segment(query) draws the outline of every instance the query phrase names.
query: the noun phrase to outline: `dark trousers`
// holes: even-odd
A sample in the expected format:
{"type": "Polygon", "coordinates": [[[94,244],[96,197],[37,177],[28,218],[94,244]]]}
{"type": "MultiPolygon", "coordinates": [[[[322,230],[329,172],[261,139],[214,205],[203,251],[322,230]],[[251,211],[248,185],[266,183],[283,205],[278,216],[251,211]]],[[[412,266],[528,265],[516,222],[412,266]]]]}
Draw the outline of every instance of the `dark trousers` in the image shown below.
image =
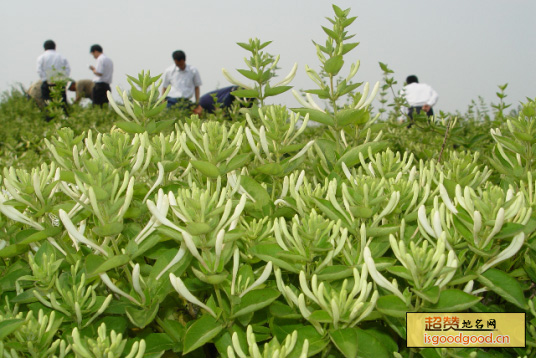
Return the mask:
{"type": "MultiPolygon", "coordinates": [[[[420,114],[422,110],[422,106],[416,106],[414,107],[410,107],[408,111],[408,117],[410,118],[410,122],[407,128],[411,128],[411,127],[414,123],[413,116],[415,112],[418,116],[420,114]]],[[[433,110],[431,107],[430,110],[424,113],[429,117],[434,115],[433,110]]]]}
{"type": "Polygon", "coordinates": [[[111,91],[110,85],[108,83],[102,82],[97,82],[94,86],[92,92],[93,104],[102,106],[105,103],[109,103],[109,101],[107,95],[107,91],[111,91]]]}
{"type": "MultiPolygon", "coordinates": [[[[420,114],[420,113],[422,110],[422,106],[417,106],[415,107],[410,107],[408,112],[408,116],[412,119],[413,119],[413,115],[416,111],[416,114],[420,114]]],[[[429,117],[434,115],[433,110],[431,107],[430,110],[424,113],[429,117]]]]}
{"type": "MultiPolygon", "coordinates": [[[[50,84],[46,81],[43,81],[41,88],[42,99],[46,102],[52,100],[51,91],[52,88],[59,90],[61,93],[61,100],[63,112],[68,115],[67,103],[66,90],[63,86],[56,84],[50,84]]],[[[45,119],[47,122],[53,119],[53,116],[49,113],[48,108],[45,108],[45,119]]]]}
{"type": "MultiPolygon", "coordinates": [[[[55,84],[50,84],[46,81],[43,81],[41,88],[42,96],[43,100],[51,100],[51,88],[58,86],[55,84]]],[[[61,91],[62,97],[62,101],[67,104],[66,93],[65,88],[62,88],[61,91]]]]}
{"type": "Polygon", "coordinates": [[[166,97],[167,104],[167,108],[176,107],[174,108],[185,109],[191,109],[194,104],[192,101],[186,98],[180,98],[166,97]]]}

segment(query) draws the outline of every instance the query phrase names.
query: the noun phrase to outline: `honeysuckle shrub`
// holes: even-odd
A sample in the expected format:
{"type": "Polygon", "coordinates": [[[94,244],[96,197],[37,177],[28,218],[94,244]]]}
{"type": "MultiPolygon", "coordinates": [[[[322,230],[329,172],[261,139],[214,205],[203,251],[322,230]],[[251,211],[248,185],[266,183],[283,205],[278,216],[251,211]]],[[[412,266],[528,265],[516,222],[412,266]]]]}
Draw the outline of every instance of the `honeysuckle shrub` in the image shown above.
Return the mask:
{"type": "MultiPolygon", "coordinates": [[[[533,356],[536,343],[535,279],[535,186],[532,139],[519,133],[533,133],[536,102],[528,100],[519,116],[506,119],[509,130],[493,131],[494,146],[491,154],[448,149],[441,162],[406,151],[394,151],[370,110],[364,84],[362,93],[350,91],[356,102],[339,103],[336,94],[344,92],[350,82],[328,81],[309,95],[326,96],[337,110],[319,108],[312,96],[302,99],[307,107],[291,110],[277,104],[242,111],[235,121],[181,117],[170,125],[152,85],[159,79],[143,72],[131,85],[140,93],[123,97],[123,103],[113,103],[121,120],[110,130],[91,129],[81,134],[64,127],[42,142],[49,159],[28,168],[3,168],[0,195],[0,357],[175,357],[183,356],[264,357],[360,357],[533,356]],[[436,312],[526,312],[526,349],[406,349],[406,312],[436,312]],[[316,118],[326,123],[321,129],[307,130],[306,123],[316,118]]],[[[347,11],[334,7],[333,30],[325,28],[329,40],[318,50],[324,54],[323,73],[330,78],[337,73],[347,35],[340,36],[351,22],[347,11]]]]}

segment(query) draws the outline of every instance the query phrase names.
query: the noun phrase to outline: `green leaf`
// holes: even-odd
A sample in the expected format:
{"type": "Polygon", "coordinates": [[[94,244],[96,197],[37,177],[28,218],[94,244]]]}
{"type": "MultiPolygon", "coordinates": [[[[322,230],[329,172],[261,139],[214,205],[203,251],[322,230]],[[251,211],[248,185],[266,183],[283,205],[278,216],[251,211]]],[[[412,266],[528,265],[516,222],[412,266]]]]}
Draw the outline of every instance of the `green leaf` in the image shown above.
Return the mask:
{"type": "Polygon", "coordinates": [[[304,92],[317,95],[320,99],[327,99],[330,97],[330,93],[329,89],[325,88],[327,89],[313,89],[307,90],[304,92]]]}
{"type": "MultiPolygon", "coordinates": [[[[299,273],[299,269],[293,260],[289,260],[287,256],[284,260],[281,256],[286,252],[276,244],[258,244],[250,248],[250,253],[254,255],[260,259],[266,262],[272,261],[273,265],[277,266],[290,272],[299,273]]],[[[297,259],[301,259],[301,257],[297,256],[297,259]]]]}
{"type": "Polygon", "coordinates": [[[6,258],[11,257],[13,257],[21,254],[27,252],[28,246],[29,245],[23,244],[14,244],[6,247],[0,250],[0,257],[6,258]]]}
{"type": "Polygon", "coordinates": [[[329,340],[325,338],[317,332],[313,326],[300,324],[284,325],[278,325],[274,325],[273,332],[277,339],[281,342],[290,334],[297,330],[298,336],[296,345],[288,357],[289,358],[299,358],[305,339],[307,339],[309,343],[308,357],[312,357],[324,350],[325,347],[329,344],[329,340]]]}
{"type": "Polygon", "coordinates": [[[330,332],[329,335],[331,340],[340,352],[347,358],[358,358],[358,337],[357,330],[352,328],[343,328],[345,329],[340,329],[330,332]]]}
{"type": "Polygon", "coordinates": [[[331,115],[330,115],[326,113],[315,109],[305,108],[293,108],[291,110],[303,116],[309,114],[309,119],[315,122],[316,122],[332,126],[334,125],[334,121],[331,115]]]}
{"type": "Polygon", "coordinates": [[[287,319],[298,320],[302,318],[301,314],[300,313],[296,313],[291,307],[286,304],[276,300],[269,306],[270,315],[281,318],[287,319]]]}
{"type": "Polygon", "coordinates": [[[401,318],[405,318],[408,310],[405,303],[398,297],[394,295],[387,295],[385,296],[381,296],[378,300],[376,306],[379,312],[388,316],[396,317],[401,318]]]}
{"type": "Polygon", "coordinates": [[[437,303],[431,306],[424,308],[425,311],[438,312],[457,312],[465,310],[471,307],[480,301],[482,297],[476,297],[461,290],[455,289],[448,289],[441,292],[439,299],[437,303]]]}
{"type": "Polygon", "coordinates": [[[391,266],[393,267],[388,267],[387,270],[388,272],[404,279],[408,281],[413,281],[413,278],[409,270],[402,266],[391,266]]]}
{"type": "Polygon", "coordinates": [[[170,338],[170,336],[164,333],[151,333],[144,338],[146,345],[145,356],[155,354],[155,357],[161,357],[165,351],[171,350],[176,347],[176,343],[170,338]]]}
{"type": "Polygon", "coordinates": [[[524,231],[525,227],[526,226],[521,224],[515,223],[505,223],[502,227],[500,231],[494,237],[494,239],[502,239],[506,238],[511,237],[522,231],[524,231]]]}
{"type": "Polygon", "coordinates": [[[336,16],[340,18],[345,17],[345,12],[339,7],[333,4],[332,3],[332,7],[336,15],[336,16]]]}
{"type": "Polygon", "coordinates": [[[144,328],[152,322],[158,312],[159,306],[158,302],[150,307],[144,307],[140,309],[136,307],[132,306],[126,306],[126,314],[129,319],[136,327],[140,328],[144,328]]]}
{"type": "Polygon", "coordinates": [[[308,321],[315,321],[321,323],[331,323],[333,322],[333,318],[331,317],[329,313],[323,310],[317,310],[312,312],[308,318],[308,321]]]}
{"type": "Polygon", "coordinates": [[[357,339],[358,357],[364,357],[387,358],[391,357],[390,352],[388,352],[386,348],[381,341],[377,339],[375,335],[371,334],[367,331],[359,328],[355,329],[357,335],[357,339]]]}
{"type": "Polygon", "coordinates": [[[223,282],[228,277],[229,273],[226,271],[219,273],[209,274],[205,274],[201,271],[196,269],[195,267],[191,267],[192,271],[194,274],[199,280],[212,285],[217,285],[223,282]]]}
{"type": "Polygon", "coordinates": [[[139,102],[143,102],[147,101],[149,97],[148,94],[141,91],[140,91],[134,87],[132,87],[130,93],[133,99],[139,102]]]}
{"type": "Polygon", "coordinates": [[[244,154],[239,154],[232,158],[226,165],[222,165],[220,168],[220,173],[225,174],[234,170],[239,169],[245,166],[250,162],[251,154],[252,153],[242,153],[244,154]]]}
{"type": "Polygon", "coordinates": [[[247,78],[249,79],[257,82],[258,81],[260,77],[258,73],[255,72],[250,70],[238,69],[237,71],[247,78]]]}
{"type": "Polygon", "coordinates": [[[342,55],[344,55],[352,50],[359,45],[359,42],[355,42],[357,43],[349,43],[343,44],[342,49],[342,55]]]}
{"type": "Polygon", "coordinates": [[[205,234],[210,233],[213,228],[208,224],[203,222],[190,222],[186,224],[186,231],[192,235],[201,235],[205,234]]]}
{"type": "Polygon", "coordinates": [[[390,70],[388,67],[388,65],[381,62],[379,62],[380,67],[383,72],[388,73],[392,73],[395,71],[390,70]]]}
{"type": "Polygon", "coordinates": [[[130,261],[130,257],[126,255],[117,255],[109,258],[105,258],[99,255],[90,254],[86,258],[86,269],[88,277],[94,277],[100,274],[119,266],[126,265],[130,261]]]}
{"type": "Polygon", "coordinates": [[[439,287],[437,286],[432,286],[432,287],[428,289],[423,291],[415,289],[413,289],[413,291],[416,295],[429,302],[435,304],[438,302],[440,294],[439,287]]]}
{"type": "Polygon", "coordinates": [[[190,163],[191,163],[194,168],[198,170],[204,175],[210,178],[216,178],[220,176],[220,172],[217,166],[209,162],[205,161],[192,160],[190,163]]]}
{"type": "Polygon", "coordinates": [[[374,213],[371,208],[366,207],[362,206],[354,206],[350,207],[350,209],[351,213],[355,216],[353,217],[366,218],[371,218],[374,213]]]}
{"type": "Polygon", "coordinates": [[[179,322],[175,320],[171,319],[167,319],[163,320],[157,318],[158,325],[162,328],[167,335],[176,343],[182,342],[182,338],[184,335],[185,329],[183,325],[179,322]]]}
{"type": "Polygon", "coordinates": [[[144,112],[144,116],[147,118],[151,118],[162,112],[167,106],[167,102],[165,101],[163,101],[163,102],[156,106],[144,112]]]}
{"type": "Polygon", "coordinates": [[[62,228],[58,227],[50,227],[43,230],[30,235],[24,239],[17,243],[22,244],[27,244],[43,240],[49,237],[53,237],[57,235],[62,232],[62,228]]]}
{"type": "MultiPolygon", "coordinates": [[[[8,272],[2,272],[0,279],[0,292],[5,293],[9,291],[16,291],[16,284],[19,278],[26,275],[30,275],[31,271],[28,264],[25,266],[18,265],[16,266],[14,265],[8,269],[8,272]]],[[[18,284],[24,286],[22,281],[19,281],[18,284]]],[[[29,285],[33,286],[33,282],[29,285]]]]}
{"type": "Polygon", "coordinates": [[[238,45],[248,51],[252,51],[253,49],[249,44],[245,43],[238,42],[237,45],[238,45]]]}
{"type": "Polygon", "coordinates": [[[336,117],[337,124],[340,126],[345,126],[350,124],[354,125],[366,123],[370,118],[369,111],[362,109],[344,109],[337,112],[336,117]]]}
{"type": "MultiPolygon", "coordinates": [[[[164,120],[156,121],[155,119],[155,131],[152,133],[158,133],[163,131],[172,126],[176,123],[176,119],[170,119],[168,120],[164,120]]],[[[147,117],[151,116],[149,115],[151,114],[147,113],[147,117]]],[[[166,105],[166,103],[163,103],[163,105],[166,105]]]]}
{"type": "Polygon", "coordinates": [[[336,33],[332,30],[326,27],[322,26],[322,28],[327,35],[334,40],[338,40],[338,37],[336,33]]]}
{"type": "Polygon", "coordinates": [[[218,322],[215,318],[210,315],[205,315],[195,321],[187,330],[184,336],[183,355],[184,355],[200,347],[209,342],[219,334],[223,330],[223,325],[218,322]]]}
{"type": "Polygon", "coordinates": [[[342,55],[337,55],[327,60],[324,65],[324,69],[327,73],[331,75],[336,76],[344,64],[343,58],[342,55]]]}
{"type": "Polygon", "coordinates": [[[318,272],[316,274],[319,280],[323,281],[327,281],[340,280],[349,277],[353,276],[353,271],[351,267],[343,265],[331,265],[333,266],[328,266],[324,268],[318,272]]]}
{"type": "Polygon", "coordinates": [[[266,97],[271,96],[273,96],[281,94],[291,89],[293,87],[291,86],[278,86],[274,87],[266,87],[264,93],[266,97]]]}
{"type": "Polygon", "coordinates": [[[236,317],[257,311],[269,305],[276,299],[279,297],[280,293],[279,291],[269,288],[265,288],[263,289],[256,289],[249,292],[242,297],[239,304],[235,307],[233,317],[236,317]]]}
{"type": "Polygon", "coordinates": [[[240,183],[244,189],[248,192],[248,194],[252,196],[255,201],[255,204],[259,206],[259,207],[263,207],[271,202],[270,196],[264,187],[263,187],[256,181],[252,178],[247,176],[241,176],[241,180],[240,183]]]}
{"type": "Polygon", "coordinates": [[[387,236],[396,232],[399,230],[399,226],[390,226],[384,225],[386,226],[376,227],[367,227],[366,230],[366,235],[372,237],[376,237],[387,236]]]}
{"type": "Polygon", "coordinates": [[[101,237],[114,236],[120,234],[123,230],[123,223],[117,222],[111,222],[113,223],[109,223],[102,225],[93,227],[92,230],[95,234],[101,237]]]}
{"type": "Polygon", "coordinates": [[[522,287],[518,281],[503,271],[493,268],[491,268],[479,276],[477,280],[507,301],[525,310],[528,310],[528,306],[526,300],[522,287]]]}
{"type": "Polygon", "coordinates": [[[259,93],[257,90],[253,89],[241,89],[243,90],[238,90],[231,92],[232,95],[236,97],[251,98],[257,98],[259,97],[259,93]]]}
{"type": "MultiPolygon", "coordinates": [[[[377,341],[381,342],[381,343],[387,352],[396,352],[399,350],[397,342],[393,338],[390,331],[383,328],[383,325],[376,328],[366,329],[365,332],[369,335],[373,336],[377,341]]],[[[374,354],[368,355],[364,354],[362,350],[363,345],[359,343],[361,341],[358,341],[358,347],[360,351],[360,355],[364,357],[375,356],[374,354]]],[[[362,330],[358,329],[358,333],[362,330]]]]}
{"type": "MultiPolygon", "coordinates": [[[[260,81],[258,82],[264,83],[268,82],[273,76],[273,72],[269,69],[265,71],[261,74],[260,81]]],[[[266,97],[266,92],[265,95],[266,97]]]]}
{"type": "Polygon", "coordinates": [[[331,202],[325,199],[313,197],[312,199],[320,210],[329,218],[336,221],[341,220],[345,226],[349,226],[350,224],[340,212],[335,208],[331,202]]]}
{"type": "Polygon", "coordinates": [[[120,121],[114,123],[117,127],[123,130],[128,133],[133,133],[133,134],[145,132],[145,128],[141,125],[138,124],[134,122],[120,121]]]}
{"type": "Polygon", "coordinates": [[[370,142],[368,143],[362,144],[352,148],[342,155],[342,156],[337,162],[338,167],[344,162],[349,168],[353,167],[359,163],[360,163],[359,154],[360,153],[363,155],[364,159],[367,159],[369,154],[369,148],[371,149],[372,155],[388,147],[388,142],[370,142]]]}
{"type": "Polygon", "coordinates": [[[2,340],[7,336],[15,331],[23,325],[25,321],[24,319],[8,319],[0,322],[0,340],[2,340]]]}
{"type": "Polygon", "coordinates": [[[261,173],[268,175],[275,176],[279,176],[284,173],[284,168],[278,163],[268,163],[260,165],[255,169],[261,173]]]}

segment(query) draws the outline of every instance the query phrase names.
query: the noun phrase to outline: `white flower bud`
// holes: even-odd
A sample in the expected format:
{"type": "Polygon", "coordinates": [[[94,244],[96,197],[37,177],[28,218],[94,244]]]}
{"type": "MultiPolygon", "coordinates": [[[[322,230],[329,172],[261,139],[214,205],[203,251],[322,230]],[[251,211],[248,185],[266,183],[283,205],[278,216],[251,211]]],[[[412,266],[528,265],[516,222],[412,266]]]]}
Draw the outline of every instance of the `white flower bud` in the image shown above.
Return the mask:
{"type": "Polygon", "coordinates": [[[212,316],[216,318],[216,315],[212,309],[204,304],[195,297],[186,287],[180,278],[175,276],[173,273],[170,273],[169,278],[172,285],[179,294],[188,301],[192,303],[201,307],[211,314],[212,316]]]}

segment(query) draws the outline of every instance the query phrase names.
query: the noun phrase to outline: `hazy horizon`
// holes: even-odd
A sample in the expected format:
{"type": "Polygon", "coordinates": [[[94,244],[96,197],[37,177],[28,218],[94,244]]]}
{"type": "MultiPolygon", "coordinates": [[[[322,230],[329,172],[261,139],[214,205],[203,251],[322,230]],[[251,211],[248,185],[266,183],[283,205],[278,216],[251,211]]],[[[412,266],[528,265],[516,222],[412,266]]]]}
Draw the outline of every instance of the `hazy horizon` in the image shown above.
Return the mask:
{"type": "MultiPolygon", "coordinates": [[[[235,43],[257,37],[264,41],[274,41],[265,50],[281,57],[279,75],[284,77],[296,61],[299,66],[297,76],[291,84],[296,90],[316,87],[304,72],[305,64],[318,70],[319,64],[312,40],[322,43],[327,39],[320,26],[332,27],[325,18],[334,16],[330,2],[318,0],[308,1],[275,1],[267,2],[230,0],[224,3],[208,1],[157,1],[149,3],[136,0],[77,2],[65,0],[52,0],[45,2],[32,1],[26,2],[4,2],[0,7],[0,26],[7,51],[0,68],[0,92],[20,83],[26,87],[38,79],[35,60],[43,51],[43,42],[50,38],[56,42],[58,51],[70,61],[72,79],[93,78],[87,67],[95,61],[89,53],[89,46],[97,42],[114,62],[114,78],[112,87],[128,88],[126,74],[135,75],[142,70],[150,70],[152,74],[159,74],[172,64],[171,53],[177,49],[185,50],[188,64],[198,67],[203,83],[201,94],[229,84],[220,72],[223,67],[241,79],[235,69],[246,67],[242,59],[249,54],[235,43]]],[[[432,2],[422,0],[401,2],[396,0],[376,1],[335,1],[342,8],[351,8],[351,15],[359,18],[348,28],[360,45],[346,57],[347,64],[360,60],[362,65],[354,81],[376,83],[383,76],[377,62],[387,63],[394,72],[399,90],[407,75],[416,74],[422,82],[430,84],[440,95],[435,111],[465,111],[472,100],[482,96],[487,104],[497,101],[497,85],[508,83],[506,102],[516,107],[519,102],[535,96],[536,72],[530,68],[536,61],[536,49],[522,40],[535,31],[532,16],[536,10],[536,3],[528,0],[511,2],[495,0],[432,2]]],[[[275,98],[274,102],[295,106],[299,105],[289,93],[275,98]]],[[[346,65],[340,76],[347,76],[346,65]]]]}

